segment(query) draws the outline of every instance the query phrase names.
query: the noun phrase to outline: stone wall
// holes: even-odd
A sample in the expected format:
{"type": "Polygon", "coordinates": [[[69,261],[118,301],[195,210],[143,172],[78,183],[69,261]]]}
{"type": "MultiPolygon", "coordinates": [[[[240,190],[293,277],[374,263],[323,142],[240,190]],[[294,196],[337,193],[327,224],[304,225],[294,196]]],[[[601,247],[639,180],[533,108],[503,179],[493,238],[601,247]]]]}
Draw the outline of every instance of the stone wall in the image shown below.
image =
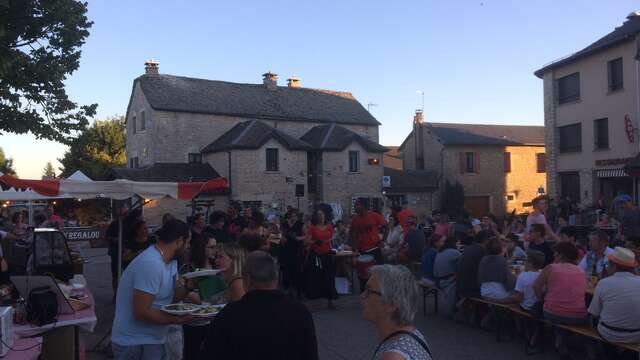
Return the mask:
{"type": "Polygon", "coordinates": [[[538,189],[541,185],[546,191],[547,187],[546,172],[537,173],[537,165],[536,154],[545,152],[545,146],[509,146],[503,151],[511,153],[511,172],[506,174],[506,181],[505,196],[510,194],[514,196],[514,200],[506,202],[506,211],[510,212],[514,210],[518,213],[532,210],[529,204],[525,205],[525,203],[530,203],[538,194],[538,189]]]}
{"type": "Polygon", "coordinates": [[[340,203],[344,214],[348,214],[351,208],[351,197],[382,197],[382,178],[383,174],[382,153],[377,154],[369,153],[356,142],[354,142],[341,152],[327,152],[323,153],[323,201],[329,203],[333,202],[340,203]],[[349,172],[349,162],[348,151],[360,151],[359,159],[360,161],[359,172],[353,173],[349,172]],[[376,158],[380,161],[378,165],[371,165],[367,162],[369,158],[376,158]]]}
{"type": "MultiPolygon", "coordinates": [[[[264,204],[276,204],[283,209],[287,206],[297,206],[298,200],[295,196],[295,184],[304,184],[306,189],[306,151],[290,151],[278,142],[274,140],[270,140],[259,149],[253,150],[234,150],[231,154],[231,171],[230,182],[232,195],[230,199],[240,201],[260,201],[264,204]],[[266,148],[277,148],[279,153],[279,171],[274,172],[266,171],[266,148]]],[[[204,159],[222,175],[229,179],[228,152],[206,154],[204,159]]],[[[306,204],[306,196],[300,199],[300,204],[306,204]]]]}
{"type": "Polygon", "coordinates": [[[159,129],[158,123],[155,117],[155,112],[148,103],[143,93],[140,89],[139,85],[136,85],[128,112],[126,116],[127,123],[126,128],[127,167],[131,157],[138,157],[139,165],[141,167],[153,164],[156,160],[155,158],[156,150],[156,142],[153,140],[157,137],[159,129]],[[145,111],[146,125],[146,130],[140,130],[140,112],[145,111]],[[136,114],[136,125],[137,129],[134,133],[132,117],[136,114]]]}

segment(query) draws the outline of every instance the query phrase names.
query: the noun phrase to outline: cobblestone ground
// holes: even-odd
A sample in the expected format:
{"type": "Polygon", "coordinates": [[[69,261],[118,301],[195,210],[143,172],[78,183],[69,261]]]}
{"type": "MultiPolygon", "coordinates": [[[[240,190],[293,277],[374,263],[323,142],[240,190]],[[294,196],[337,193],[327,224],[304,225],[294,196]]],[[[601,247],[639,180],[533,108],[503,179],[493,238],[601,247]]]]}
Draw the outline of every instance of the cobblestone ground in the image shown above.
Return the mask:
{"type": "MultiPolygon", "coordinates": [[[[441,316],[428,315],[424,318],[421,311],[416,318],[416,324],[426,336],[437,359],[442,360],[503,360],[531,358],[533,360],[555,360],[560,358],[553,352],[526,357],[523,351],[523,344],[520,339],[496,343],[493,333],[457,323],[441,316]]],[[[369,360],[377,343],[374,330],[370,324],[362,320],[357,296],[344,296],[336,303],[338,310],[326,310],[324,301],[315,301],[307,303],[314,316],[321,360],[369,360]]],[[[96,345],[110,329],[113,317],[114,306],[111,302],[112,298],[110,280],[109,260],[105,249],[91,249],[84,251],[84,256],[89,262],[85,267],[85,274],[90,288],[96,299],[98,323],[93,333],[84,332],[82,336],[89,360],[108,359],[107,355],[100,351],[100,347],[94,351],[96,345]]],[[[428,311],[432,311],[432,304],[427,302],[428,311]]],[[[108,337],[104,343],[108,343],[108,337]]]]}

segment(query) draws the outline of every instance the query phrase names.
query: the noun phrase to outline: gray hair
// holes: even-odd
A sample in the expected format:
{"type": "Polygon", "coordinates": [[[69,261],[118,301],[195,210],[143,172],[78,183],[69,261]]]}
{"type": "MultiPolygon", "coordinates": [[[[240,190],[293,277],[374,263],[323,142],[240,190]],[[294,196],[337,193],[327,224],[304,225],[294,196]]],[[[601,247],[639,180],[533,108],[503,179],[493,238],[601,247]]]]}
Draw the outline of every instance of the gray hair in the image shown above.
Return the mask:
{"type": "Polygon", "coordinates": [[[279,277],[278,266],[277,260],[266,252],[257,250],[250,253],[247,257],[244,272],[247,275],[251,282],[260,283],[269,283],[273,281],[277,281],[279,277]]]}
{"type": "Polygon", "coordinates": [[[384,303],[394,305],[397,309],[392,315],[392,320],[398,324],[403,326],[409,324],[413,321],[417,308],[418,285],[412,273],[403,265],[387,265],[373,266],[370,270],[371,275],[376,277],[380,285],[381,299],[384,303]]]}

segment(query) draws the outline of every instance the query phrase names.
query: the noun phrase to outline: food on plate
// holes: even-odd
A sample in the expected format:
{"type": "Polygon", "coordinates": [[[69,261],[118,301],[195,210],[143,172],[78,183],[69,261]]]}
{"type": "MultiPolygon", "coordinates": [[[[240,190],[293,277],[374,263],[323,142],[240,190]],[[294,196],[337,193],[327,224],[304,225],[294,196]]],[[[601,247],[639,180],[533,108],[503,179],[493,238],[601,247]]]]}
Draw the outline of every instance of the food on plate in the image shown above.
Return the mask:
{"type": "Polygon", "coordinates": [[[220,308],[216,306],[211,305],[207,306],[204,306],[200,307],[191,314],[198,315],[213,315],[217,314],[220,310],[220,308]]]}
{"type": "Polygon", "coordinates": [[[180,303],[176,304],[171,304],[164,307],[166,310],[173,311],[192,311],[197,309],[198,308],[196,305],[188,303],[180,303]]]}

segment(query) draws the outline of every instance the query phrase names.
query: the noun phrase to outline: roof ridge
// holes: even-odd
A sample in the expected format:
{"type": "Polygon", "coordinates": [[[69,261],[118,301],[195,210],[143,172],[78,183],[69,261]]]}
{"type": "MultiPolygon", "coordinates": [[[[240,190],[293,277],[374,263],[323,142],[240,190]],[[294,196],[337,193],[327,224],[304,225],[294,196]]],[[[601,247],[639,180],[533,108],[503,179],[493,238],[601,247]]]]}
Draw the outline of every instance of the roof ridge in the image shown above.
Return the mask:
{"type": "Polygon", "coordinates": [[[236,145],[240,140],[248,131],[258,120],[251,120],[251,121],[236,138],[232,141],[232,145],[236,145]]]}
{"type": "Polygon", "coordinates": [[[434,122],[426,122],[427,126],[436,125],[444,125],[465,126],[490,126],[511,127],[533,127],[544,128],[544,125],[529,125],[507,124],[490,124],[482,123],[478,124],[472,123],[456,123],[434,122]]]}

